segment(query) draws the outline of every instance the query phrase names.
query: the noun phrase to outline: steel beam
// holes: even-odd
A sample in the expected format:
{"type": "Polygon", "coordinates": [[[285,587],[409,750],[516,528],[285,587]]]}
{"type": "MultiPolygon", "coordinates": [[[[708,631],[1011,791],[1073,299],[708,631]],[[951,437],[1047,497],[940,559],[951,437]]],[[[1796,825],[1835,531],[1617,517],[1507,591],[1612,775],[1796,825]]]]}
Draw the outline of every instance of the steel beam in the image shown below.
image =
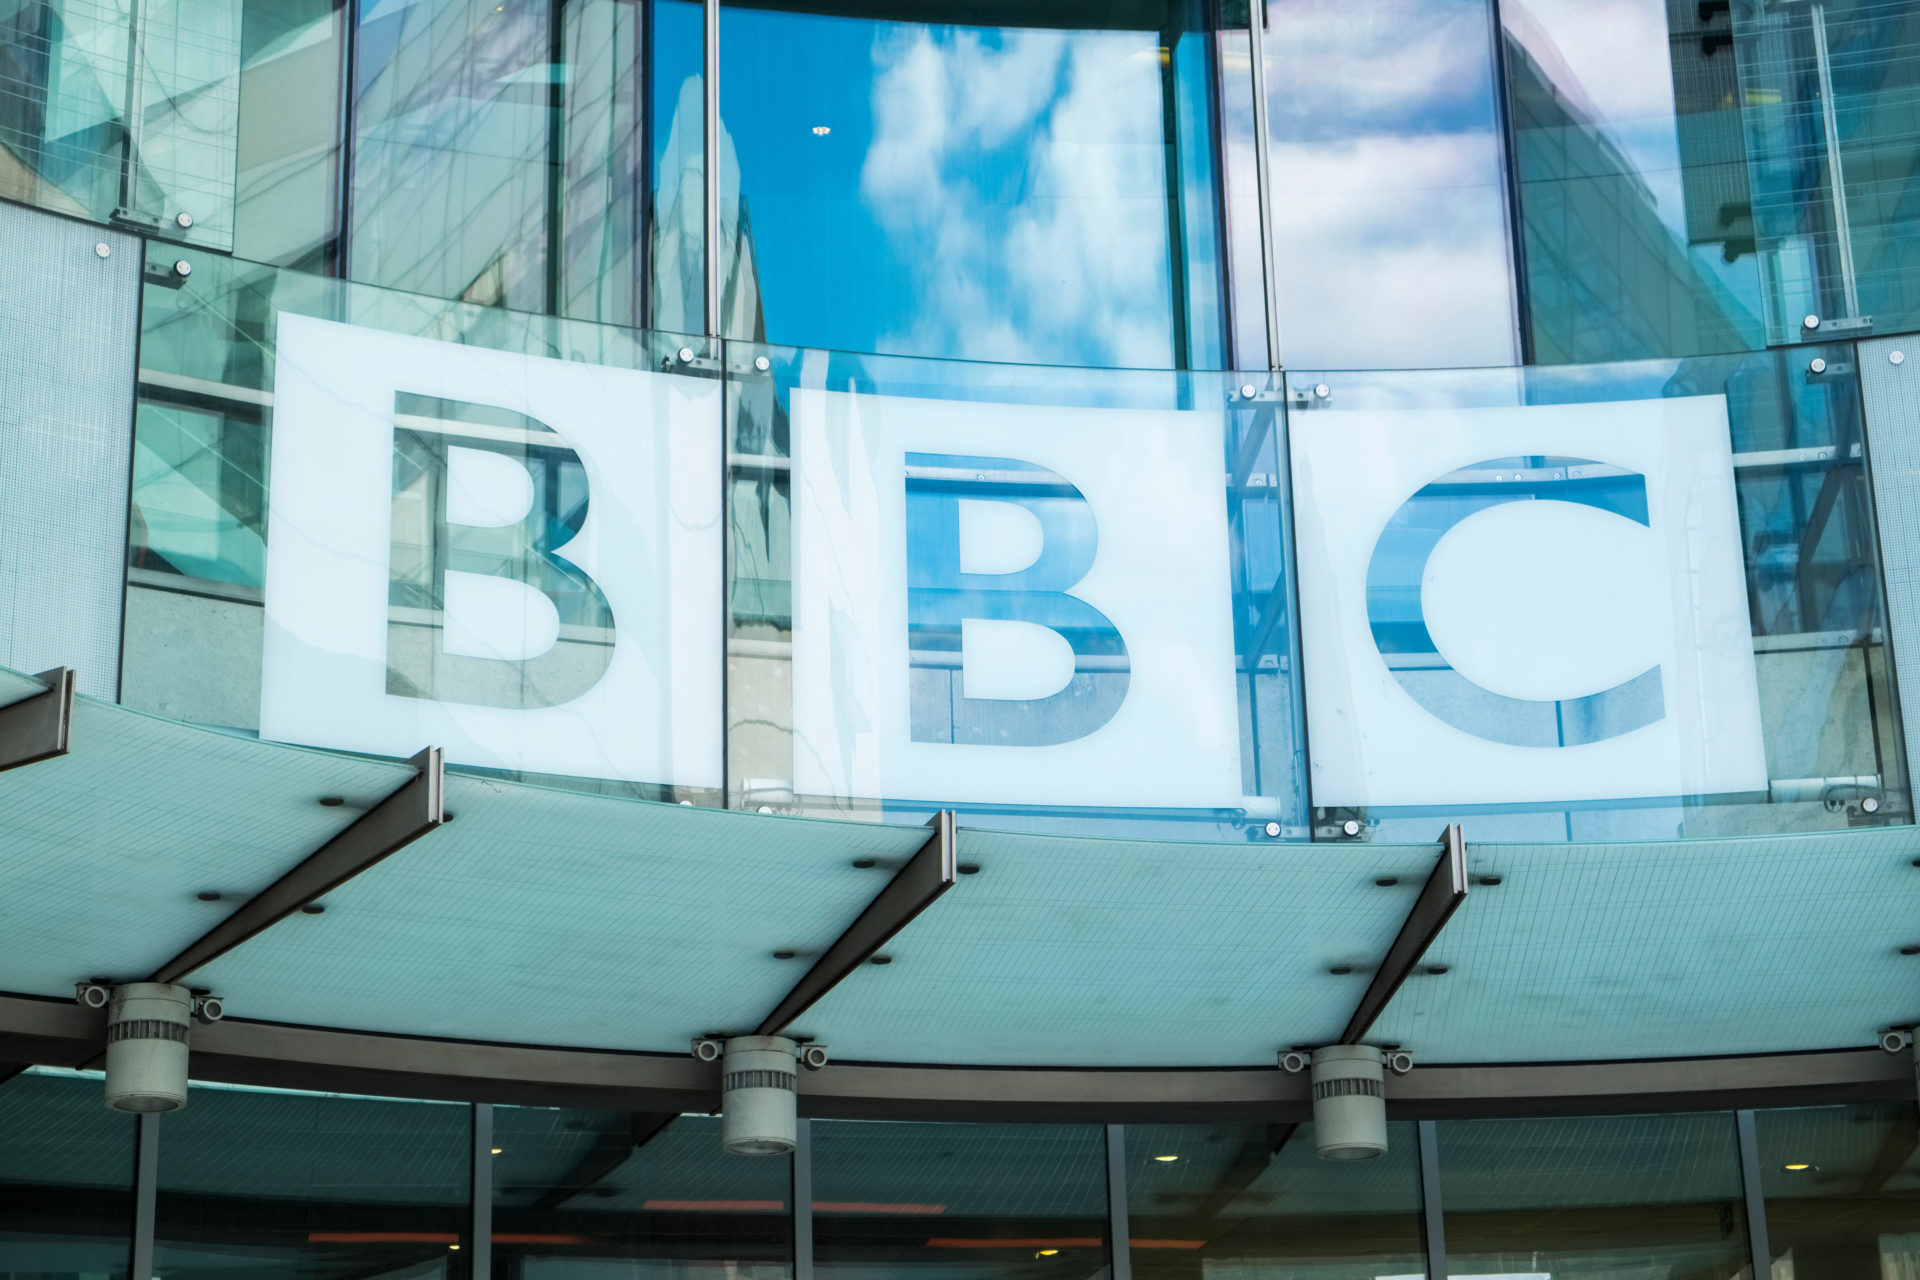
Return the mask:
{"type": "Polygon", "coordinates": [[[361,873],[444,822],[444,763],[441,748],[427,748],[411,759],[418,773],[411,779],[153,973],[147,981],[172,983],[200,968],[361,873]]]}
{"type": "Polygon", "coordinates": [[[955,843],[955,816],[952,810],[941,810],[929,823],[934,833],[910,859],[757,1028],[756,1035],[779,1035],[848,975],[873,956],[921,912],[954,885],[956,878],[955,843]]]}
{"type": "Polygon", "coordinates": [[[48,686],[44,691],[0,708],[0,772],[66,754],[69,748],[75,694],[74,673],[71,668],[59,667],[39,674],[36,678],[48,686]]]}
{"type": "Polygon", "coordinates": [[[1442,854],[1338,1042],[1344,1045],[1361,1044],[1372,1026],[1419,962],[1468,893],[1463,834],[1460,824],[1450,824],[1442,834],[1442,854]]]}

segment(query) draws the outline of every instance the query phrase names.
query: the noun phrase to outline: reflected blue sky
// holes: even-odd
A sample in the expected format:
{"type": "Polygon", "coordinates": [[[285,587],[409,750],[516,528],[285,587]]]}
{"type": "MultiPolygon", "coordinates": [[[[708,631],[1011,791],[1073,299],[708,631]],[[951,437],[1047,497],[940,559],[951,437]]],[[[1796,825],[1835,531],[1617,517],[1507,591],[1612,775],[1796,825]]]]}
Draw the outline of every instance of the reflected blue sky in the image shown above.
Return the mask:
{"type": "Polygon", "coordinates": [[[1173,332],[1160,53],[1156,33],[930,26],[750,9],[723,10],[721,103],[758,276],[766,339],[777,343],[1005,361],[1163,367],[1173,362],[1173,332]]]}

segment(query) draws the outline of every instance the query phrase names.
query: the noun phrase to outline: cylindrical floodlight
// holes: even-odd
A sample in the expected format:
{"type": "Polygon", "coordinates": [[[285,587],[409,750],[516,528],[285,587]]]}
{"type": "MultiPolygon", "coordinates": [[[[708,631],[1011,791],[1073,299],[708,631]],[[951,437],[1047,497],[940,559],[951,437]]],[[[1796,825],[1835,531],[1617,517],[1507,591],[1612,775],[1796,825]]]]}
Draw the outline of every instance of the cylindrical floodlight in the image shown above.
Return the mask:
{"type": "Polygon", "coordinates": [[[722,1060],[723,1147],[730,1153],[752,1155],[789,1153],[797,1143],[797,1111],[796,1104],[797,1046],[794,1040],[778,1036],[743,1036],[726,1040],[722,1060]]]}
{"type": "Polygon", "coordinates": [[[1373,1158],[1385,1154],[1388,1146],[1383,1080],[1383,1052],[1375,1047],[1363,1045],[1334,1045],[1313,1050],[1311,1060],[1311,1090],[1316,1151],[1322,1159],[1352,1160],[1373,1158]]]}
{"type": "Polygon", "coordinates": [[[186,1106],[188,1095],[188,1035],[193,1003],[187,987],[161,983],[133,983],[114,987],[107,1011],[105,1101],[108,1107],[121,1112],[152,1113],[173,1111],[186,1106]]]}

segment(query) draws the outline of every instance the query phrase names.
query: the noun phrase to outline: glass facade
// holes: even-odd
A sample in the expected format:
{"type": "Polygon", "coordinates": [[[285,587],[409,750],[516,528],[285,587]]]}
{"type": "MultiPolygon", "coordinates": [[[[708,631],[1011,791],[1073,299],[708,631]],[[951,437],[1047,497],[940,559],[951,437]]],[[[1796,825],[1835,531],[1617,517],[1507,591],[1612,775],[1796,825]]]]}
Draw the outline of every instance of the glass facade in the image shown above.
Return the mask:
{"type": "Polygon", "coordinates": [[[1214,840],[1427,839],[1436,819],[1473,818],[1478,838],[1580,842],[1764,834],[1911,821],[1881,522],[1869,496],[1874,443],[1906,428],[1862,407],[1861,341],[1920,330],[1920,274],[1911,269],[1919,6],[1515,0],[872,7],[647,0],[23,1],[0,9],[0,197],[138,234],[144,254],[121,678],[128,705],[244,733],[393,755],[447,729],[395,711],[383,736],[288,731],[285,692],[315,675],[275,676],[282,637],[355,667],[381,696],[453,708],[455,765],[737,808],[913,817],[952,804],[985,826],[1214,840]],[[382,618],[359,641],[291,629],[273,601],[276,555],[339,514],[314,463],[348,455],[322,370],[282,336],[348,325],[406,369],[377,408],[394,425],[391,488],[370,507],[386,535],[331,562],[386,560],[382,618]],[[1374,528],[1340,532],[1348,494],[1381,499],[1374,528]],[[1621,567],[1654,562],[1678,575],[1659,601],[1621,567]],[[1335,534],[1381,548],[1357,569],[1323,553],[1335,534]],[[591,393],[559,389],[561,366],[590,367],[591,393]],[[1427,443],[1364,457],[1366,433],[1427,443]],[[1710,458],[1707,486],[1660,478],[1710,458]],[[1439,759],[1456,783],[1422,785],[1420,761],[1439,759]],[[614,496],[642,461],[668,471],[614,496]],[[1622,464],[1629,437],[1665,451],[1622,464]],[[286,386],[320,396],[288,414],[286,386]]]}
{"type": "MultiPolygon", "coordinates": [[[[717,1117],[445,1103],[196,1084],[186,1110],[146,1121],[154,1150],[151,1253],[155,1275],[384,1275],[465,1280],[475,1257],[473,1195],[488,1198],[490,1273],[501,1280],[649,1276],[792,1277],[798,1258],[817,1275],[1108,1276],[1116,1229],[1125,1229],[1128,1269],[1143,1280],[1281,1275],[1346,1278],[1429,1275],[1442,1249],[1450,1276],[1711,1275],[1747,1273],[1756,1241],[1768,1241],[1772,1273],[1863,1280],[1902,1273],[1920,1238],[1911,1105],[1863,1104],[1740,1113],[1757,1137],[1745,1176],[1735,1112],[1392,1122],[1385,1158],[1347,1163],[1317,1160],[1311,1124],[1231,1122],[1111,1126],[815,1120],[793,1159],[722,1155],[717,1117]],[[797,1186],[811,1186],[810,1214],[793,1213],[797,1186]]],[[[0,1274],[125,1276],[135,1243],[135,1122],[100,1108],[98,1075],[35,1069],[0,1086],[0,1274]]]]}

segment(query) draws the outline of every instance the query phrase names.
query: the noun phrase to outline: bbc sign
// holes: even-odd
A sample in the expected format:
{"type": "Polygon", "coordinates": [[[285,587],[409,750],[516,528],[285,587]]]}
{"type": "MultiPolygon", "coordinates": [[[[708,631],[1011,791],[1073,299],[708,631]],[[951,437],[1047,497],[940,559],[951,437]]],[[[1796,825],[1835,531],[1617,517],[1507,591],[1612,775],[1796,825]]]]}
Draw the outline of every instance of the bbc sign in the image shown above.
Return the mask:
{"type": "MultiPolygon", "coordinates": [[[[434,741],[458,764],[702,787],[723,786],[723,456],[718,382],[527,356],[281,315],[275,379],[261,733],[285,741],[402,756],[434,741]]],[[[956,803],[1202,809],[1243,808],[1241,701],[1219,413],[985,404],[798,389],[792,393],[793,789],[803,795],[956,803]]],[[[1723,401],[1701,398],[1564,407],[1294,414],[1291,431],[1313,803],[1345,806],[1590,800],[1761,789],[1765,776],[1723,401]]]]}

